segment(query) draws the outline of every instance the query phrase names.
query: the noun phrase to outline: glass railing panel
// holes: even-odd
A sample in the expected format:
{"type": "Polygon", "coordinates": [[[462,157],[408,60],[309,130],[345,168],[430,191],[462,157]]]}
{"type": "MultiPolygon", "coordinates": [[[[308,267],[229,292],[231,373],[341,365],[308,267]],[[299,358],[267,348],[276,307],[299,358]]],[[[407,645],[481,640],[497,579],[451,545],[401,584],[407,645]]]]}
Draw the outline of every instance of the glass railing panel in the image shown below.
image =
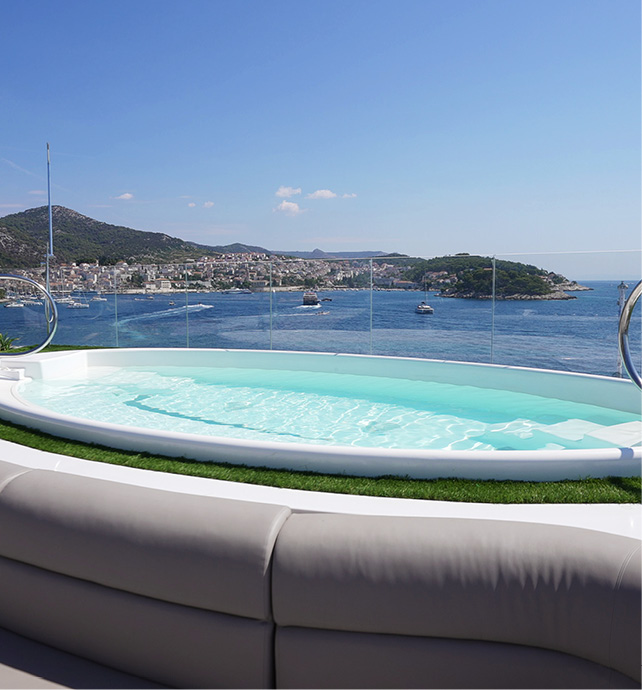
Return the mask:
{"type": "Polygon", "coordinates": [[[490,360],[491,306],[490,300],[463,299],[446,295],[453,277],[420,260],[383,258],[373,260],[373,350],[374,354],[479,362],[486,362],[490,360]]]}
{"type": "Polygon", "coordinates": [[[363,354],[370,352],[370,267],[368,261],[335,260],[336,261],[274,261],[272,265],[273,270],[272,317],[272,349],[281,350],[358,353],[363,354]],[[307,277],[306,286],[302,285],[307,277]]]}
{"type": "MultiPolygon", "coordinates": [[[[482,257],[478,278],[483,284],[476,295],[451,289],[454,278],[432,271],[407,272],[408,260],[391,258],[367,260],[324,260],[219,261],[214,265],[112,267],[89,270],[63,266],[52,271],[52,291],[58,301],[59,321],[53,344],[118,347],[181,347],[298,350],[418,357],[536,367],[610,375],[621,372],[617,347],[618,287],[623,280],[630,291],[640,278],[640,251],[626,252],[502,255],[495,256],[495,303],[489,298],[492,291],[492,257],[482,257]],[[565,275],[592,290],[568,292],[572,300],[504,299],[507,283],[503,261],[517,262],[565,275]],[[315,292],[318,304],[304,304],[305,291],[315,292]],[[432,313],[416,313],[422,301],[432,307],[432,313]],[[80,280],[83,271],[94,278],[80,280]]],[[[7,337],[20,337],[19,345],[41,340],[40,333],[46,322],[36,309],[2,308],[7,337]]],[[[642,370],[640,308],[634,311],[629,331],[630,350],[637,365],[642,370]]],[[[24,274],[44,282],[42,271],[35,269],[24,274]]]]}
{"type": "Polygon", "coordinates": [[[12,279],[4,276],[0,282],[0,355],[4,352],[15,354],[23,350],[33,349],[46,341],[49,335],[52,322],[49,312],[50,308],[41,290],[25,281],[12,279]]]}
{"type": "Polygon", "coordinates": [[[190,291],[188,295],[188,308],[189,347],[201,348],[258,349],[269,349],[269,293],[223,292],[202,292],[190,291]]]}
{"type": "Polygon", "coordinates": [[[439,291],[423,290],[419,288],[405,289],[382,289],[373,291],[373,350],[375,354],[477,362],[489,362],[490,356],[491,305],[488,300],[455,299],[441,296],[439,291]],[[432,311],[424,309],[424,305],[430,307],[432,311]]]}
{"type": "MultiPolygon", "coordinates": [[[[497,256],[496,289],[493,348],[493,363],[605,375],[617,375],[621,371],[617,340],[619,313],[618,301],[619,295],[618,286],[623,280],[628,286],[627,295],[640,278],[640,252],[618,252],[600,253],[579,252],[561,254],[497,256]],[[578,284],[557,284],[561,290],[559,296],[569,299],[504,299],[509,279],[501,269],[501,259],[534,265],[562,275],[578,284]]],[[[640,315],[631,325],[631,350],[635,361],[640,362],[640,315]]]]}

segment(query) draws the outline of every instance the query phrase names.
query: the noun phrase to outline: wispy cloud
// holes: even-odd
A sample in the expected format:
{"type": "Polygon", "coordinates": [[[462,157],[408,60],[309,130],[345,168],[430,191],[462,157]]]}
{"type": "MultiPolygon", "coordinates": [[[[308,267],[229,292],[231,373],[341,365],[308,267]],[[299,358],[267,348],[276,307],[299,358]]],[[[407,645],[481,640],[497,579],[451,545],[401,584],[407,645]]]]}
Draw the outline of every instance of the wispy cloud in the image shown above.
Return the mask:
{"type": "Polygon", "coordinates": [[[41,178],[42,176],[21,167],[12,161],[3,157],[1,160],[13,168],[23,173],[37,178],[41,178]]]}
{"type": "Polygon", "coordinates": [[[24,208],[24,204],[0,204],[0,208],[24,208]]]}
{"type": "Polygon", "coordinates": [[[346,193],[342,195],[342,198],[356,198],[358,194],[354,193],[346,193]]]}
{"type": "Polygon", "coordinates": [[[336,198],[337,194],[327,189],[321,189],[307,195],[306,198],[311,199],[327,199],[336,198]]]}
{"type": "Polygon", "coordinates": [[[127,192],[115,197],[115,199],[124,200],[129,200],[133,199],[134,195],[131,193],[127,192]]]}
{"type": "Polygon", "coordinates": [[[27,194],[40,196],[48,194],[47,193],[46,190],[30,190],[27,194]]]}
{"type": "Polygon", "coordinates": [[[210,201],[208,201],[203,204],[204,209],[205,208],[210,208],[214,206],[214,202],[210,201]]]}
{"type": "Polygon", "coordinates": [[[276,191],[275,196],[282,198],[289,198],[295,195],[301,194],[301,188],[295,188],[287,186],[280,186],[278,190],[276,191]]]}
{"type": "Polygon", "coordinates": [[[197,204],[195,202],[191,202],[186,205],[191,208],[197,207],[196,206],[197,204]]]}
{"type": "Polygon", "coordinates": [[[282,201],[277,207],[272,210],[275,212],[280,212],[290,216],[296,216],[300,214],[305,212],[305,210],[300,208],[298,204],[294,202],[282,201]]]}

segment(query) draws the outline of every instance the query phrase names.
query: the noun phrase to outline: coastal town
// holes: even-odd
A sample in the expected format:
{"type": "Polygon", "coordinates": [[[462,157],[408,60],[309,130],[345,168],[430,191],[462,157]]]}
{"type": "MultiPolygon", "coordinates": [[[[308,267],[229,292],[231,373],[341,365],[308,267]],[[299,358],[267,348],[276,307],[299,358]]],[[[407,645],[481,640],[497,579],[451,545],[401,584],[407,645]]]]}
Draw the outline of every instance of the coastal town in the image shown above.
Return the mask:
{"type": "MultiPolygon", "coordinates": [[[[439,292],[441,296],[486,299],[491,297],[490,282],[491,268],[461,270],[421,270],[407,258],[337,259],[299,259],[262,253],[251,252],[203,257],[179,263],[151,264],[118,262],[113,265],[102,265],[98,263],[50,263],[48,284],[54,295],[85,292],[131,294],[171,293],[188,290],[196,292],[246,292],[365,289],[388,290],[430,290],[439,292]],[[476,292],[469,287],[470,276],[480,276],[485,287],[476,292]]],[[[541,283],[546,289],[538,294],[529,289],[511,290],[508,295],[498,292],[497,299],[575,299],[570,293],[590,289],[556,274],[542,272],[541,283]]],[[[42,265],[36,268],[14,269],[14,273],[44,284],[46,280],[46,267],[42,265]]]]}
{"type": "MultiPolygon", "coordinates": [[[[369,287],[372,280],[375,287],[385,289],[424,289],[422,284],[403,278],[406,267],[383,259],[371,260],[321,260],[296,259],[256,253],[218,255],[214,257],[206,256],[179,264],[147,264],[119,262],[112,266],[86,263],[53,264],[50,269],[50,286],[53,293],[86,292],[125,293],[168,293],[187,289],[204,292],[234,290],[267,291],[271,288],[277,291],[309,289],[325,290],[369,287]]],[[[445,270],[425,276],[435,286],[444,287],[454,279],[445,270]]],[[[44,283],[45,267],[16,270],[15,273],[44,283]]]]}

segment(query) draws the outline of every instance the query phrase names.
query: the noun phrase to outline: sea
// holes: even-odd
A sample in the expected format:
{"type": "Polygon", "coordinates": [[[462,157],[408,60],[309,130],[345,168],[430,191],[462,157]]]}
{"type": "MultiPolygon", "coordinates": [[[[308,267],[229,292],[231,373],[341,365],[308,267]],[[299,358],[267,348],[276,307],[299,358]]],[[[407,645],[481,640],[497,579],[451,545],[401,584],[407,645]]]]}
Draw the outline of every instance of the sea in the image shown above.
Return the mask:
{"type": "MultiPolygon", "coordinates": [[[[434,292],[387,290],[334,290],[317,292],[320,302],[317,306],[303,306],[302,292],[206,293],[190,291],[153,295],[103,295],[105,301],[94,301],[95,292],[75,296],[90,308],[70,309],[64,304],[58,304],[59,320],[53,344],[107,347],[166,347],[267,349],[383,355],[491,363],[608,375],[618,375],[618,281],[582,281],[592,290],[572,293],[577,299],[558,301],[496,301],[494,309],[490,300],[445,298],[434,292]],[[416,314],[415,307],[424,299],[434,308],[434,314],[416,314]]],[[[0,309],[0,333],[20,338],[14,345],[28,344],[43,337],[43,307],[26,307],[22,309],[0,309]]],[[[642,370],[640,305],[633,312],[628,338],[638,372],[642,370]]],[[[632,288],[637,281],[627,281],[632,288]]]]}

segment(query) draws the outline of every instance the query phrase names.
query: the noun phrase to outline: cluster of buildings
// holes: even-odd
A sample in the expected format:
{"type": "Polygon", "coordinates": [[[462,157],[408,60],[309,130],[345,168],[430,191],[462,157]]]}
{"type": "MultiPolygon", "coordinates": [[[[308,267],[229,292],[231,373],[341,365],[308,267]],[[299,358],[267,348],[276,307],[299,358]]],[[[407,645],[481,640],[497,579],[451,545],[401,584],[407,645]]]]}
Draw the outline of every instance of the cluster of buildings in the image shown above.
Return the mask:
{"type": "MultiPolygon", "coordinates": [[[[370,287],[371,279],[374,286],[383,289],[418,289],[423,286],[403,278],[407,267],[384,259],[370,260],[336,259],[294,259],[255,253],[227,254],[214,257],[205,257],[177,264],[144,264],[120,262],[112,266],[105,266],[94,263],[56,264],[50,268],[50,289],[55,293],[77,291],[116,292],[171,292],[187,288],[202,291],[213,291],[235,289],[248,289],[253,291],[280,290],[360,288],[370,287]]],[[[44,283],[44,267],[19,271],[23,275],[44,283]]]]}

